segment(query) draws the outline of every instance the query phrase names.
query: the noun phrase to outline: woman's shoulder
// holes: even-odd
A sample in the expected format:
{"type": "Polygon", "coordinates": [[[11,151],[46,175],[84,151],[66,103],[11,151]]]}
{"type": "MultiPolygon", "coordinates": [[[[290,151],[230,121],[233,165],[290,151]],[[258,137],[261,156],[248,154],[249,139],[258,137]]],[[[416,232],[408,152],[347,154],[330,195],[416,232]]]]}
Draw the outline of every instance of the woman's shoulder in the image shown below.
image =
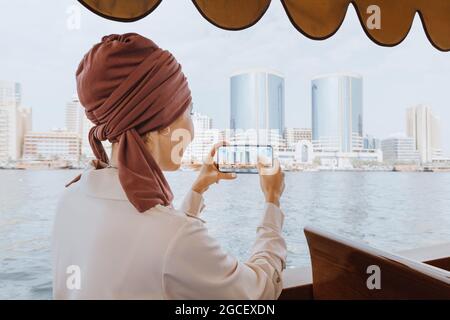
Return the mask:
{"type": "Polygon", "coordinates": [[[94,217],[99,215],[106,214],[109,220],[120,221],[126,225],[133,224],[147,224],[151,227],[157,225],[166,230],[169,229],[174,233],[185,224],[196,223],[203,223],[202,219],[190,214],[183,209],[177,209],[172,206],[157,205],[140,214],[136,209],[129,201],[118,180],[114,171],[106,169],[102,170],[87,170],[83,172],[79,180],[64,189],[61,193],[57,203],[57,212],[65,216],[70,216],[74,218],[78,216],[84,216],[86,212],[89,212],[89,216],[94,217]]]}
{"type": "Polygon", "coordinates": [[[204,223],[205,221],[200,218],[183,211],[182,209],[177,209],[171,206],[166,206],[158,205],[154,207],[150,209],[149,208],[148,214],[153,214],[151,213],[157,212],[156,211],[167,215],[167,217],[175,222],[178,222],[180,225],[194,223],[194,224],[199,223],[204,223]]]}

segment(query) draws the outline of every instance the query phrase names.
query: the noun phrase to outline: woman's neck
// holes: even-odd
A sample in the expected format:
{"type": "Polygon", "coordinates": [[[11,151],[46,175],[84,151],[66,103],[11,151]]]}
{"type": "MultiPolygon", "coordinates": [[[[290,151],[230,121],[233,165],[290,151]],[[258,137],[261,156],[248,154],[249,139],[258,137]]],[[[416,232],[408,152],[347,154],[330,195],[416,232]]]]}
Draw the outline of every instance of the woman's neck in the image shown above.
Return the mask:
{"type": "Polygon", "coordinates": [[[118,163],[118,153],[117,151],[118,147],[118,143],[113,143],[112,146],[111,153],[109,161],[110,166],[115,167],[117,167],[118,163]]]}

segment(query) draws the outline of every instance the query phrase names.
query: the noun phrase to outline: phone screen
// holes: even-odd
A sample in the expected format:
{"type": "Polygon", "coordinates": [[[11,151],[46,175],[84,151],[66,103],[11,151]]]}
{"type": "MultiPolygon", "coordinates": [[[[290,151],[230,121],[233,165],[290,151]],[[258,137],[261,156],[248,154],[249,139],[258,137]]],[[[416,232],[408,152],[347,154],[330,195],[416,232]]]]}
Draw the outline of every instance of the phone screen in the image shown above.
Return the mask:
{"type": "Polygon", "coordinates": [[[249,173],[258,173],[257,166],[258,159],[260,159],[261,165],[269,168],[273,166],[273,150],[271,146],[245,145],[228,145],[219,147],[217,154],[217,162],[218,170],[222,172],[249,173]]]}

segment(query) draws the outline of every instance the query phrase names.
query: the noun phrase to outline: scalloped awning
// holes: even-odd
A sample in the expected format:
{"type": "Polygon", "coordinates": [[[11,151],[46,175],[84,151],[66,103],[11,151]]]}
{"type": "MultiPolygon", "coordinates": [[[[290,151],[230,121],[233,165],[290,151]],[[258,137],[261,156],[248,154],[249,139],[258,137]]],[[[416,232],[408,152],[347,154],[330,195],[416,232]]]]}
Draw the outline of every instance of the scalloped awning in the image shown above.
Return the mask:
{"type": "MultiPolygon", "coordinates": [[[[450,0],[280,0],[292,24],[305,36],[317,40],[322,40],[332,36],[340,27],[345,17],[349,5],[351,4],[355,7],[362,27],[369,38],[379,45],[388,46],[394,46],[402,42],[406,37],[411,27],[415,14],[418,13],[429,41],[438,49],[442,51],[450,51],[450,0]],[[367,23],[368,19],[374,15],[374,5],[377,11],[379,7],[380,29],[369,27],[367,23]]],[[[269,7],[271,0],[191,0],[203,17],[216,26],[228,30],[240,30],[250,27],[259,21],[269,7]]],[[[105,18],[125,22],[132,22],[143,18],[155,10],[162,0],[78,0],[82,4],[95,13],[105,18]]]]}

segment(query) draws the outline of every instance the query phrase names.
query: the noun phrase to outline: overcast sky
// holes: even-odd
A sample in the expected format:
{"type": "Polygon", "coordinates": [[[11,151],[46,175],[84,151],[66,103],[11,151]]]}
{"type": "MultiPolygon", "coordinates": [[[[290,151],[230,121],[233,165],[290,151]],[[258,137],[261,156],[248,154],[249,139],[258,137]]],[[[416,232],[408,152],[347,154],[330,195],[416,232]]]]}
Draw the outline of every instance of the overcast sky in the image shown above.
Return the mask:
{"type": "Polygon", "coordinates": [[[227,31],[214,27],[199,14],[191,1],[164,0],[154,12],[140,21],[133,23],[119,23],[100,18],[81,6],[74,0],[16,0],[0,2],[0,28],[2,43],[0,51],[0,79],[23,83],[23,104],[33,108],[33,130],[44,130],[64,126],[64,107],[75,91],[75,70],[84,53],[104,35],[114,33],[137,32],[152,39],[163,48],[171,51],[182,65],[193,93],[195,109],[212,117],[215,127],[228,127],[229,111],[229,75],[234,71],[245,68],[264,67],[275,69],[284,74],[286,86],[286,126],[291,127],[310,127],[311,108],[310,85],[311,78],[322,73],[355,72],[364,77],[364,132],[382,138],[392,133],[403,132],[405,128],[405,108],[421,103],[429,104],[442,123],[442,136],[446,153],[450,154],[450,53],[439,52],[428,42],[418,15],[406,40],[399,46],[392,48],[379,47],[370,41],[362,30],[353,7],[349,8],[345,21],[336,35],[324,41],[313,41],[303,36],[292,26],[279,1],[274,0],[264,17],[254,27],[238,32],[227,31]],[[67,28],[68,10],[74,5],[80,6],[81,18],[80,28],[75,30],[67,28]]]}

